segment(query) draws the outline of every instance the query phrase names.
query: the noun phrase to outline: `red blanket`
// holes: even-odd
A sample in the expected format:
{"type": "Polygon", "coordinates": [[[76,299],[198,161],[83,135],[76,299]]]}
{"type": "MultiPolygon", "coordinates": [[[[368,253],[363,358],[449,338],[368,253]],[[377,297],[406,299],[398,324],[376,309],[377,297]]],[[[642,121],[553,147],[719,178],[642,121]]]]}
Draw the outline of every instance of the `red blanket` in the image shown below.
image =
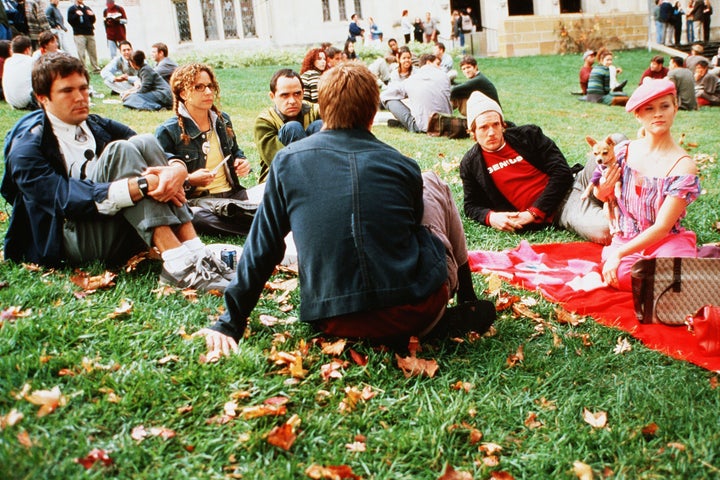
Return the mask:
{"type": "Polygon", "coordinates": [[[601,285],[600,272],[601,245],[585,242],[532,245],[523,240],[517,248],[500,252],[481,251],[469,252],[469,262],[472,270],[480,272],[494,271],[513,284],[531,291],[540,291],[544,297],[553,302],[561,304],[568,311],[592,317],[601,324],[617,328],[627,332],[650,348],[678,359],[682,359],[712,371],[720,371],[720,356],[709,356],[699,347],[693,334],[684,326],[670,326],[639,323],[634,312],[632,294],[601,285]]]}

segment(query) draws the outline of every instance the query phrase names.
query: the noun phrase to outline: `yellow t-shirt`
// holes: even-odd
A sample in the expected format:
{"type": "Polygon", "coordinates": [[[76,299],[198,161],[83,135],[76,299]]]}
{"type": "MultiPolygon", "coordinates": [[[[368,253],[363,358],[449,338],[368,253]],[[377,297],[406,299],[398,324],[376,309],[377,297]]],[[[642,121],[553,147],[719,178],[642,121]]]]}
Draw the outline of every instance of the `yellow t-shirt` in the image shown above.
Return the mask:
{"type": "MultiPolygon", "coordinates": [[[[212,171],[215,167],[221,163],[224,158],[222,152],[218,136],[212,128],[206,135],[206,140],[209,150],[207,154],[207,159],[206,168],[212,171]]],[[[199,189],[203,191],[207,190],[211,194],[223,193],[232,189],[227,177],[224,165],[217,170],[213,182],[206,187],[199,189]]],[[[227,161],[231,169],[234,162],[232,158],[227,161]]]]}

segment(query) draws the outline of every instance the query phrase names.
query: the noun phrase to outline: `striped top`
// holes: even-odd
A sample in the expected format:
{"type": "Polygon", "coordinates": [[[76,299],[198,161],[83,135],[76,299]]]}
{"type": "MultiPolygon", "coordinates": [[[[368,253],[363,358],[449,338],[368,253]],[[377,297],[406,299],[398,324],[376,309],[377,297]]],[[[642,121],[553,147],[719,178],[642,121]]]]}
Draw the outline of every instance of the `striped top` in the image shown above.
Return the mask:
{"type": "Polygon", "coordinates": [[[301,76],[302,82],[304,90],[304,100],[314,104],[318,103],[318,82],[322,72],[312,69],[305,71],[301,76]]]}
{"type": "MultiPolygon", "coordinates": [[[[619,222],[622,237],[628,239],[633,238],[655,223],[657,213],[667,197],[675,197],[684,199],[687,206],[698,197],[700,190],[699,177],[695,175],[673,175],[665,177],[651,177],[643,176],[625,163],[629,142],[616,146],[616,153],[619,164],[622,169],[622,187],[621,196],[618,202],[620,211],[619,222]]],[[[680,222],[687,212],[684,211],[672,228],[671,233],[676,234],[685,231],[680,222]]]]}

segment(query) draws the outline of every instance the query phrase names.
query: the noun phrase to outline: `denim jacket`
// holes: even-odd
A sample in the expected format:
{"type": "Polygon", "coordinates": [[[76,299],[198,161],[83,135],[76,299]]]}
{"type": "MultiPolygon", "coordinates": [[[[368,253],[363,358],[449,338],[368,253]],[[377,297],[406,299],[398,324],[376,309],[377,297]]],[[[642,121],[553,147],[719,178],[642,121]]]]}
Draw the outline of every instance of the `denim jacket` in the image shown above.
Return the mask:
{"type": "Polygon", "coordinates": [[[237,339],[242,335],[246,322],[275,266],[282,260],[285,248],[284,237],[292,230],[298,254],[300,290],[300,319],[308,322],[351,313],[415,303],[436,291],[447,279],[446,253],[442,241],[421,224],[423,213],[423,181],[418,163],[375,138],[368,130],[325,130],[291,144],[278,152],[270,167],[263,200],[257,212],[238,263],[237,275],[225,291],[226,311],[212,328],[237,339]]]}
{"type": "MultiPolygon", "coordinates": [[[[190,173],[202,168],[206,168],[207,162],[207,154],[203,152],[202,146],[206,139],[206,134],[201,132],[182,104],[178,108],[179,114],[183,116],[185,130],[190,139],[189,144],[184,144],[181,138],[181,132],[177,117],[170,118],[157,128],[155,134],[161,146],[169,158],[178,158],[184,161],[190,173]]],[[[232,130],[232,124],[229,116],[223,112],[221,116],[216,115],[214,111],[210,111],[211,120],[221,146],[223,158],[228,155],[232,155],[232,158],[245,158],[244,152],[239,148],[235,135],[228,135],[227,126],[232,130]]],[[[239,181],[231,160],[223,165],[227,177],[234,191],[243,188],[239,181]]]]}

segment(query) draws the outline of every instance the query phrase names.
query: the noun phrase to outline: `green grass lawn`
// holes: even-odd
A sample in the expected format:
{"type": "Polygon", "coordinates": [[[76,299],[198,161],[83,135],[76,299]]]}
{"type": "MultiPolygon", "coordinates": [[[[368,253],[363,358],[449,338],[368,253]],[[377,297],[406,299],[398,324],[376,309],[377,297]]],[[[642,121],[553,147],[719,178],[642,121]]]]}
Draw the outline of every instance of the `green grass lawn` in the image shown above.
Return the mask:
{"type": "MultiPolygon", "coordinates": [[[[345,465],[363,479],[437,479],[448,464],[472,478],[491,478],[492,472],[505,472],[517,479],[575,478],[574,461],[590,465],[596,478],[643,479],[720,478],[720,396],[716,374],[649,350],[623,332],[599,326],[590,319],[574,327],[554,322],[553,305],[530,293],[505,288],[540,302],[533,308],[549,321],[541,332],[534,322],[503,313],[497,321],[497,335],[472,341],[423,344],[418,356],[439,363],[435,378],[403,376],[393,354],[362,343],[348,344],[339,356],[324,353],[305,325],[293,322],[299,295],[293,291],[285,303],[279,301],[282,291],[266,292],[253,314],[248,337],[240,343],[239,354],[212,364],[200,363],[204,342],[183,337],[212,322],[223,308],[222,299],[211,295],[190,296],[158,290],[159,263],[144,262],[133,272],[118,271],[114,287],[84,296],[70,280],[72,269],[47,271],[4,262],[0,264],[0,308],[18,307],[24,316],[5,314],[0,319],[0,478],[238,478],[301,479],[310,465],[345,465]],[[58,388],[65,398],[53,413],[41,417],[22,391],[27,383],[32,392],[58,388]],[[287,399],[282,415],[243,418],[243,408],[258,406],[274,396],[287,399]],[[292,379],[275,361],[278,352],[301,353],[304,378],[292,379]],[[267,442],[273,427],[294,423],[296,438],[287,451],[267,442]],[[109,466],[99,462],[87,470],[75,461],[96,448],[108,452],[109,466]],[[337,379],[324,380],[322,367],[336,358],[346,361],[337,379]],[[595,428],[583,420],[583,410],[607,413],[607,426],[595,428]],[[268,327],[259,321],[261,314],[291,321],[268,327]],[[219,422],[233,400],[239,414],[226,423],[219,422]],[[619,338],[628,340],[632,349],[619,355],[613,352],[619,338]],[[112,316],[125,300],[133,306],[128,314],[112,316]],[[350,349],[368,358],[363,367],[352,360],[350,349]],[[522,347],[523,360],[511,366],[508,359],[522,347]],[[354,397],[365,388],[375,395],[368,399],[354,397]],[[155,429],[169,429],[176,435],[166,439],[155,429]],[[501,446],[499,453],[488,454],[488,443],[501,446]],[[356,441],[365,446],[365,452],[350,448],[356,441]],[[140,425],[149,434],[142,439],[137,433],[140,425]]],[[[481,70],[496,84],[507,118],[518,124],[536,123],[559,144],[571,164],[586,161],[585,134],[598,138],[614,131],[634,137],[639,124],[621,108],[581,103],[569,93],[578,89],[579,55],[479,60],[481,70]]],[[[268,81],[277,66],[246,66],[219,70],[223,109],[231,115],[242,147],[259,172],[252,136],[253,118],[268,101],[268,81]]],[[[459,206],[463,197],[456,165],[473,141],[433,138],[378,126],[373,133],[418,161],[423,169],[436,169],[451,186],[459,206]]],[[[702,170],[703,195],[691,208],[685,224],[697,232],[701,244],[720,240],[715,224],[720,218],[719,169],[714,165],[702,170]]],[[[698,112],[679,112],[673,131],[696,146],[689,151],[718,157],[717,127],[720,110],[705,108],[698,112]]],[[[492,231],[464,219],[470,249],[501,249],[515,246],[522,237],[534,242],[577,240],[572,234],[552,229],[520,236],[492,231]]],[[[93,111],[129,124],[139,132],[152,132],[171,112],[137,113],[97,100],[93,111]]],[[[616,52],[615,63],[623,68],[631,91],[654,53],[638,50],[616,52]]],[[[22,114],[0,105],[0,130],[7,131],[22,114]]],[[[82,270],[99,275],[105,268],[95,263],[82,270]]],[[[95,88],[111,98],[97,76],[92,77],[95,88]]],[[[474,275],[478,292],[486,287],[485,278],[474,275]]],[[[243,242],[232,238],[206,238],[210,241],[243,242]]]]}

